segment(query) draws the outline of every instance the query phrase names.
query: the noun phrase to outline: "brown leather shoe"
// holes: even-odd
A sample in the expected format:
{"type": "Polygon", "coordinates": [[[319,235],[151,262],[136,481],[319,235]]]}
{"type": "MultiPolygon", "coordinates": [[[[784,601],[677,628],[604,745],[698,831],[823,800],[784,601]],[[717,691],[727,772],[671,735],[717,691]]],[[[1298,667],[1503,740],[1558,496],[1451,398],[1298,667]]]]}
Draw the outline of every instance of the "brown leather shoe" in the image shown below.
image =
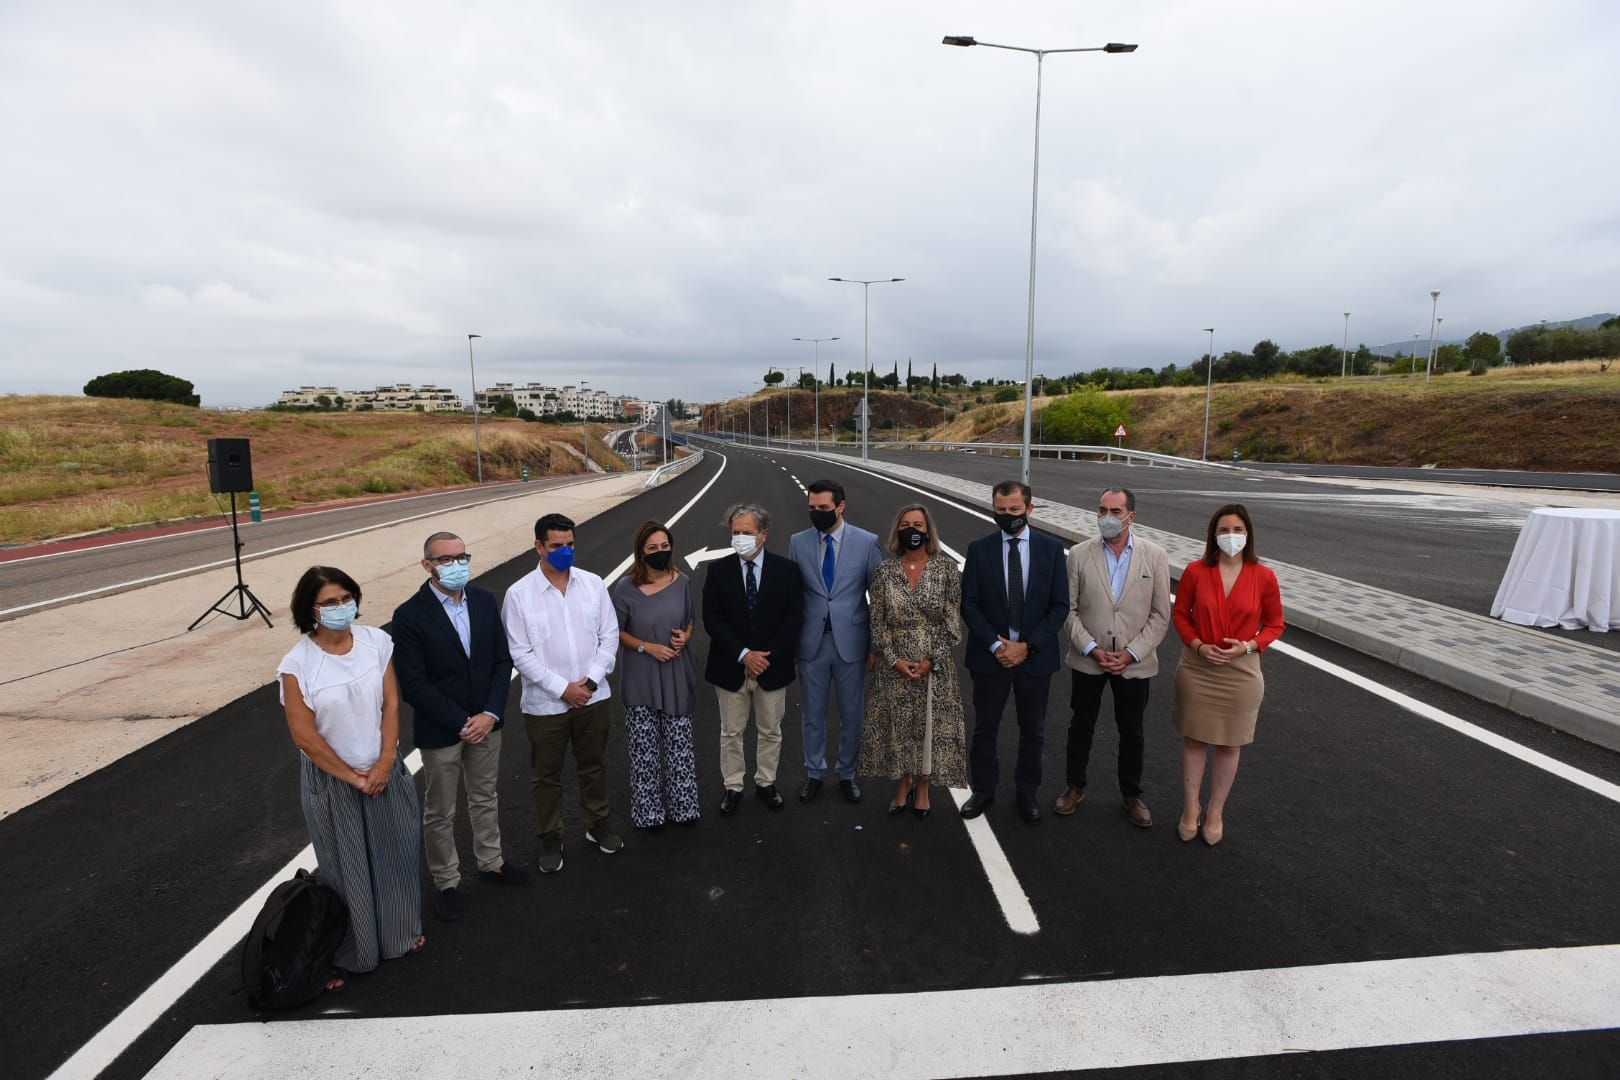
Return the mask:
{"type": "Polygon", "coordinates": [[[1071,787],[1058,797],[1054,805],[1054,813],[1061,816],[1071,815],[1084,800],[1086,796],[1086,790],[1082,788],[1075,788],[1071,787]]]}
{"type": "Polygon", "coordinates": [[[1143,828],[1152,827],[1152,815],[1143,800],[1138,797],[1123,797],[1123,807],[1131,823],[1136,826],[1143,828]]]}

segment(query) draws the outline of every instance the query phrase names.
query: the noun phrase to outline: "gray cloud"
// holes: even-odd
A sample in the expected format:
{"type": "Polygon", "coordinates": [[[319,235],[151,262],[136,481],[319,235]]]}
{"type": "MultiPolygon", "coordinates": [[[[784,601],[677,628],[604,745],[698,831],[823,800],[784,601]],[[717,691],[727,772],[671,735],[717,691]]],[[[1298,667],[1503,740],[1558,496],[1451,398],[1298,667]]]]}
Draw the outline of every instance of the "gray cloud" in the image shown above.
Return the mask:
{"type": "Polygon", "coordinates": [[[654,396],[705,397],[739,390],[770,365],[810,363],[794,336],[843,336],[822,354],[845,370],[860,363],[861,289],[826,282],[827,276],[909,278],[872,291],[872,359],[1011,376],[1022,372],[1034,61],[1008,52],[942,48],[942,33],[1052,47],[1138,40],[1138,54],[1053,56],[1045,63],[1036,367],[1052,374],[1105,363],[1158,364],[1195,359],[1213,322],[1218,350],[1272,336],[1287,348],[1337,340],[1348,308],[1353,341],[1388,342],[1427,328],[1429,288],[1440,288],[1448,335],[1617,308],[1620,253],[1616,96],[1609,62],[1620,45],[1620,14],[1598,2],[1495,3],[1037,3],[1002,12],[956,3],[344,5],[10,5],[0,11],[0,138],[11,151],[0,181],[0,390],[73,392],[98,371],[153,365],[195,380],[207,403],[263,402],[296,383],[465,382],[465,332],[480,332],[480,377],[576,381],[654,396]]]}

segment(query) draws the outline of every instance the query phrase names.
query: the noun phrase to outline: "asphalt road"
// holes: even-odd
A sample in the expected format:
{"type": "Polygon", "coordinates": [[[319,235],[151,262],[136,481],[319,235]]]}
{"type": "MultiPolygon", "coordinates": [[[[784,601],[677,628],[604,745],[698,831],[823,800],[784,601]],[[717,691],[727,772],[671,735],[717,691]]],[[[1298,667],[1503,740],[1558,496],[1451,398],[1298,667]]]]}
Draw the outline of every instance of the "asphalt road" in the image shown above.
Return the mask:
{"type": "Polygon", "coordinates": [[[1435,468],[1431,469],[1288,463],[1242,462],[1240,466],[1259,470],[1325,477],[1345,477],[1369,480],[1401,480],[1521,488],[1605,492],[1620,492],[1620,475],[1609,473],[1571,473],[1504,470],[1435,468]]]}
{"type": "MultiPolygon", "coordinates": [[[[92,595],[111,595],[164,578],[215,565],[229,565],[233,556],[228,514],[220,526],[176,532],[147,539],[121,541],[112,536],[102,545],[0,561],[0,619],[14,618],[27,611],[92,595]]],[[[502,483],[332,508],[315,512],[274,515],[252,524],[243,505],[238,516],[244,563],[258,557],[410,518],[522,496],[544,488],[577,482],[578,477],[564,476],[523,483],[502,483]]]]}
{"type": "MultiPolygon", "coordinates": [[[[942,796],[930,821],[884,816],[890,784],[868,779],[866,802],[849,806],[831,789],[808,808],[790,797],[802,774],[797,685],[790,691],[780,780],[790,804],[773,814],[748,797],[736,818],[718,819],[717,712],[705,689],[695,717],[704,818],[695,829],[629,830],[624,743],[616,722],[608,776],[626,851],[608,858],[583,844],[570,781],[565,870],[522,891],[468,884],[469,915],[449,926],[424,916],[428,946],[289,1018],[402,1016],[919,991],[1205,973],[1620,942],[1620,803],[1433,723],[1281,651],[1266,656],[1267,699],[1255,745],[1245,752],[1221,847],[1176,841],[1177,763],[1169,678],[1178,650],[1172,631],[1149,706],[1146,796],[1158,822],[1147,832],[1127,825],[1113,796],[1114,741],[1105,705],[1090,776],[1092,797],[1074,817],[1025,826],[1005,798],[986,817],[1042,927],[1032,936],[1008,931],[967,833],[942,796]]],[[[0,822],[0,898],[12,929],[0,943],[0,1057],[19,1080],[47,1076],[305,844],[294,761],[273,685],[269,685],[0,822]]],[[[1613,1076],[1620,1065],[1620,1030],[1393,1046],[1131,1069],[1130,1077],[1613,1076]]],[[[578,564],[601,574],[620,564],[639,521],[673,515],[724,466],[725,473],[673,528],[678,552],[724,546],[723,507],[745,496],[776,516],[768,546],[779,553],[806,522],[798,462],[736,447],[581,526],[578,564]]],[[[1312,637],[1290,631],[1287,643],[1603,779],[1620,783],[1620,757],[1312,637]]],[[[139,1077],[196,1024],[258,1020],[241,998],[234,950],[161,1015],[105,1075],[139,1077]]],[[[502,814],[507,852],[532,867],[536,849],[523,734],[509,726],[502,751],[502,814]]],[[[850,521],[882,532],[895,505],[917,494],[849,469],[824,467],[848,488],[850,521]]],[[[1061,675],[1048,711],[1043,803],[1061,791],[1068,694],[1061,675]]],[[[991,526],[965,509],[928,496],[944,540],[958,549],[991,526]]],[[[532,553],[483,552],[479,583],[500,592],[535,565],[532,553]]],[[[762,1060],[758,1075],[805,1074],[813,1062],[762,1060]]],[[[1003,724],[1003,771],[1010,772],[1017,727],[1003,724]]],[[[872,1047],[873,1072],[891,1072],[882,1046],[872,1047]]]]}
{"type": "MultiPolygon", "coordinates": [[[[1031,477],[1034,495],[1086,508],[1107,486],[1122,485],[1136,492],[1141,524],[1195,538],[1205,535],[1210,514],[1225,502],[1246,504],[1255,522],[1255,542],[1262,556],[1410,596],[1487,616],[1530,506],[1466,495],[1430,494],[1393,487],[1373,489],[1242,471],[1152,467],[1043,458],[1034,460],[1031,477]]],[[[1019,475],[1018,459],[977,454],[873,450],[871,457],[989,484],[1019,475]]],[[[1546,632],[1620,652],[1620,634],[1552,629],[1546,632]]]]}

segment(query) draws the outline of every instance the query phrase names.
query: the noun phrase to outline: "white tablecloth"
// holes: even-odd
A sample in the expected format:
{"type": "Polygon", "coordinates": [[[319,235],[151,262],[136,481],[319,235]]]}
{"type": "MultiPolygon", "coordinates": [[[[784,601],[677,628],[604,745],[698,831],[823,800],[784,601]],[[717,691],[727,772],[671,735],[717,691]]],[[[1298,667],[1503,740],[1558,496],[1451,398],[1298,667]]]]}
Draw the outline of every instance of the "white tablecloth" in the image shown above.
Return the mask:
{"type": "Polygon", "coordinates": [[[1620,510],[1547,508],[1533,510],[1523,527],[1491,609],[1491,615],[1515,624],[1601,631],[1620,628],[1620,510]]]}

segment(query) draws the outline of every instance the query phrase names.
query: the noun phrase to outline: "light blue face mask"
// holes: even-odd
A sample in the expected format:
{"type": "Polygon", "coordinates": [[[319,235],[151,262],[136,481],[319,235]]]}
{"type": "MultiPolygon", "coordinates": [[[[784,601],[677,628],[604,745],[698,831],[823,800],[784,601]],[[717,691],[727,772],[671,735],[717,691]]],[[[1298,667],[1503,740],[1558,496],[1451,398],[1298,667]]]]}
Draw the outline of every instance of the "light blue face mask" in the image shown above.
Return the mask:
{"type": "Polygon", "coordinates": [[[352,600],[343,604],[332,607],[321,607],[317,609],[321,626],[334,631],[342,631],[349,628],[357,613],[357,603],[352,600]]]}
{"type": "Polygon", "coordinates": [[[470,579],[470,563],[453,562],[446,566],[438,566],[437,571],[438,582],[445,589],[451,591],[459,590],[465,587],[470,579]]]}

